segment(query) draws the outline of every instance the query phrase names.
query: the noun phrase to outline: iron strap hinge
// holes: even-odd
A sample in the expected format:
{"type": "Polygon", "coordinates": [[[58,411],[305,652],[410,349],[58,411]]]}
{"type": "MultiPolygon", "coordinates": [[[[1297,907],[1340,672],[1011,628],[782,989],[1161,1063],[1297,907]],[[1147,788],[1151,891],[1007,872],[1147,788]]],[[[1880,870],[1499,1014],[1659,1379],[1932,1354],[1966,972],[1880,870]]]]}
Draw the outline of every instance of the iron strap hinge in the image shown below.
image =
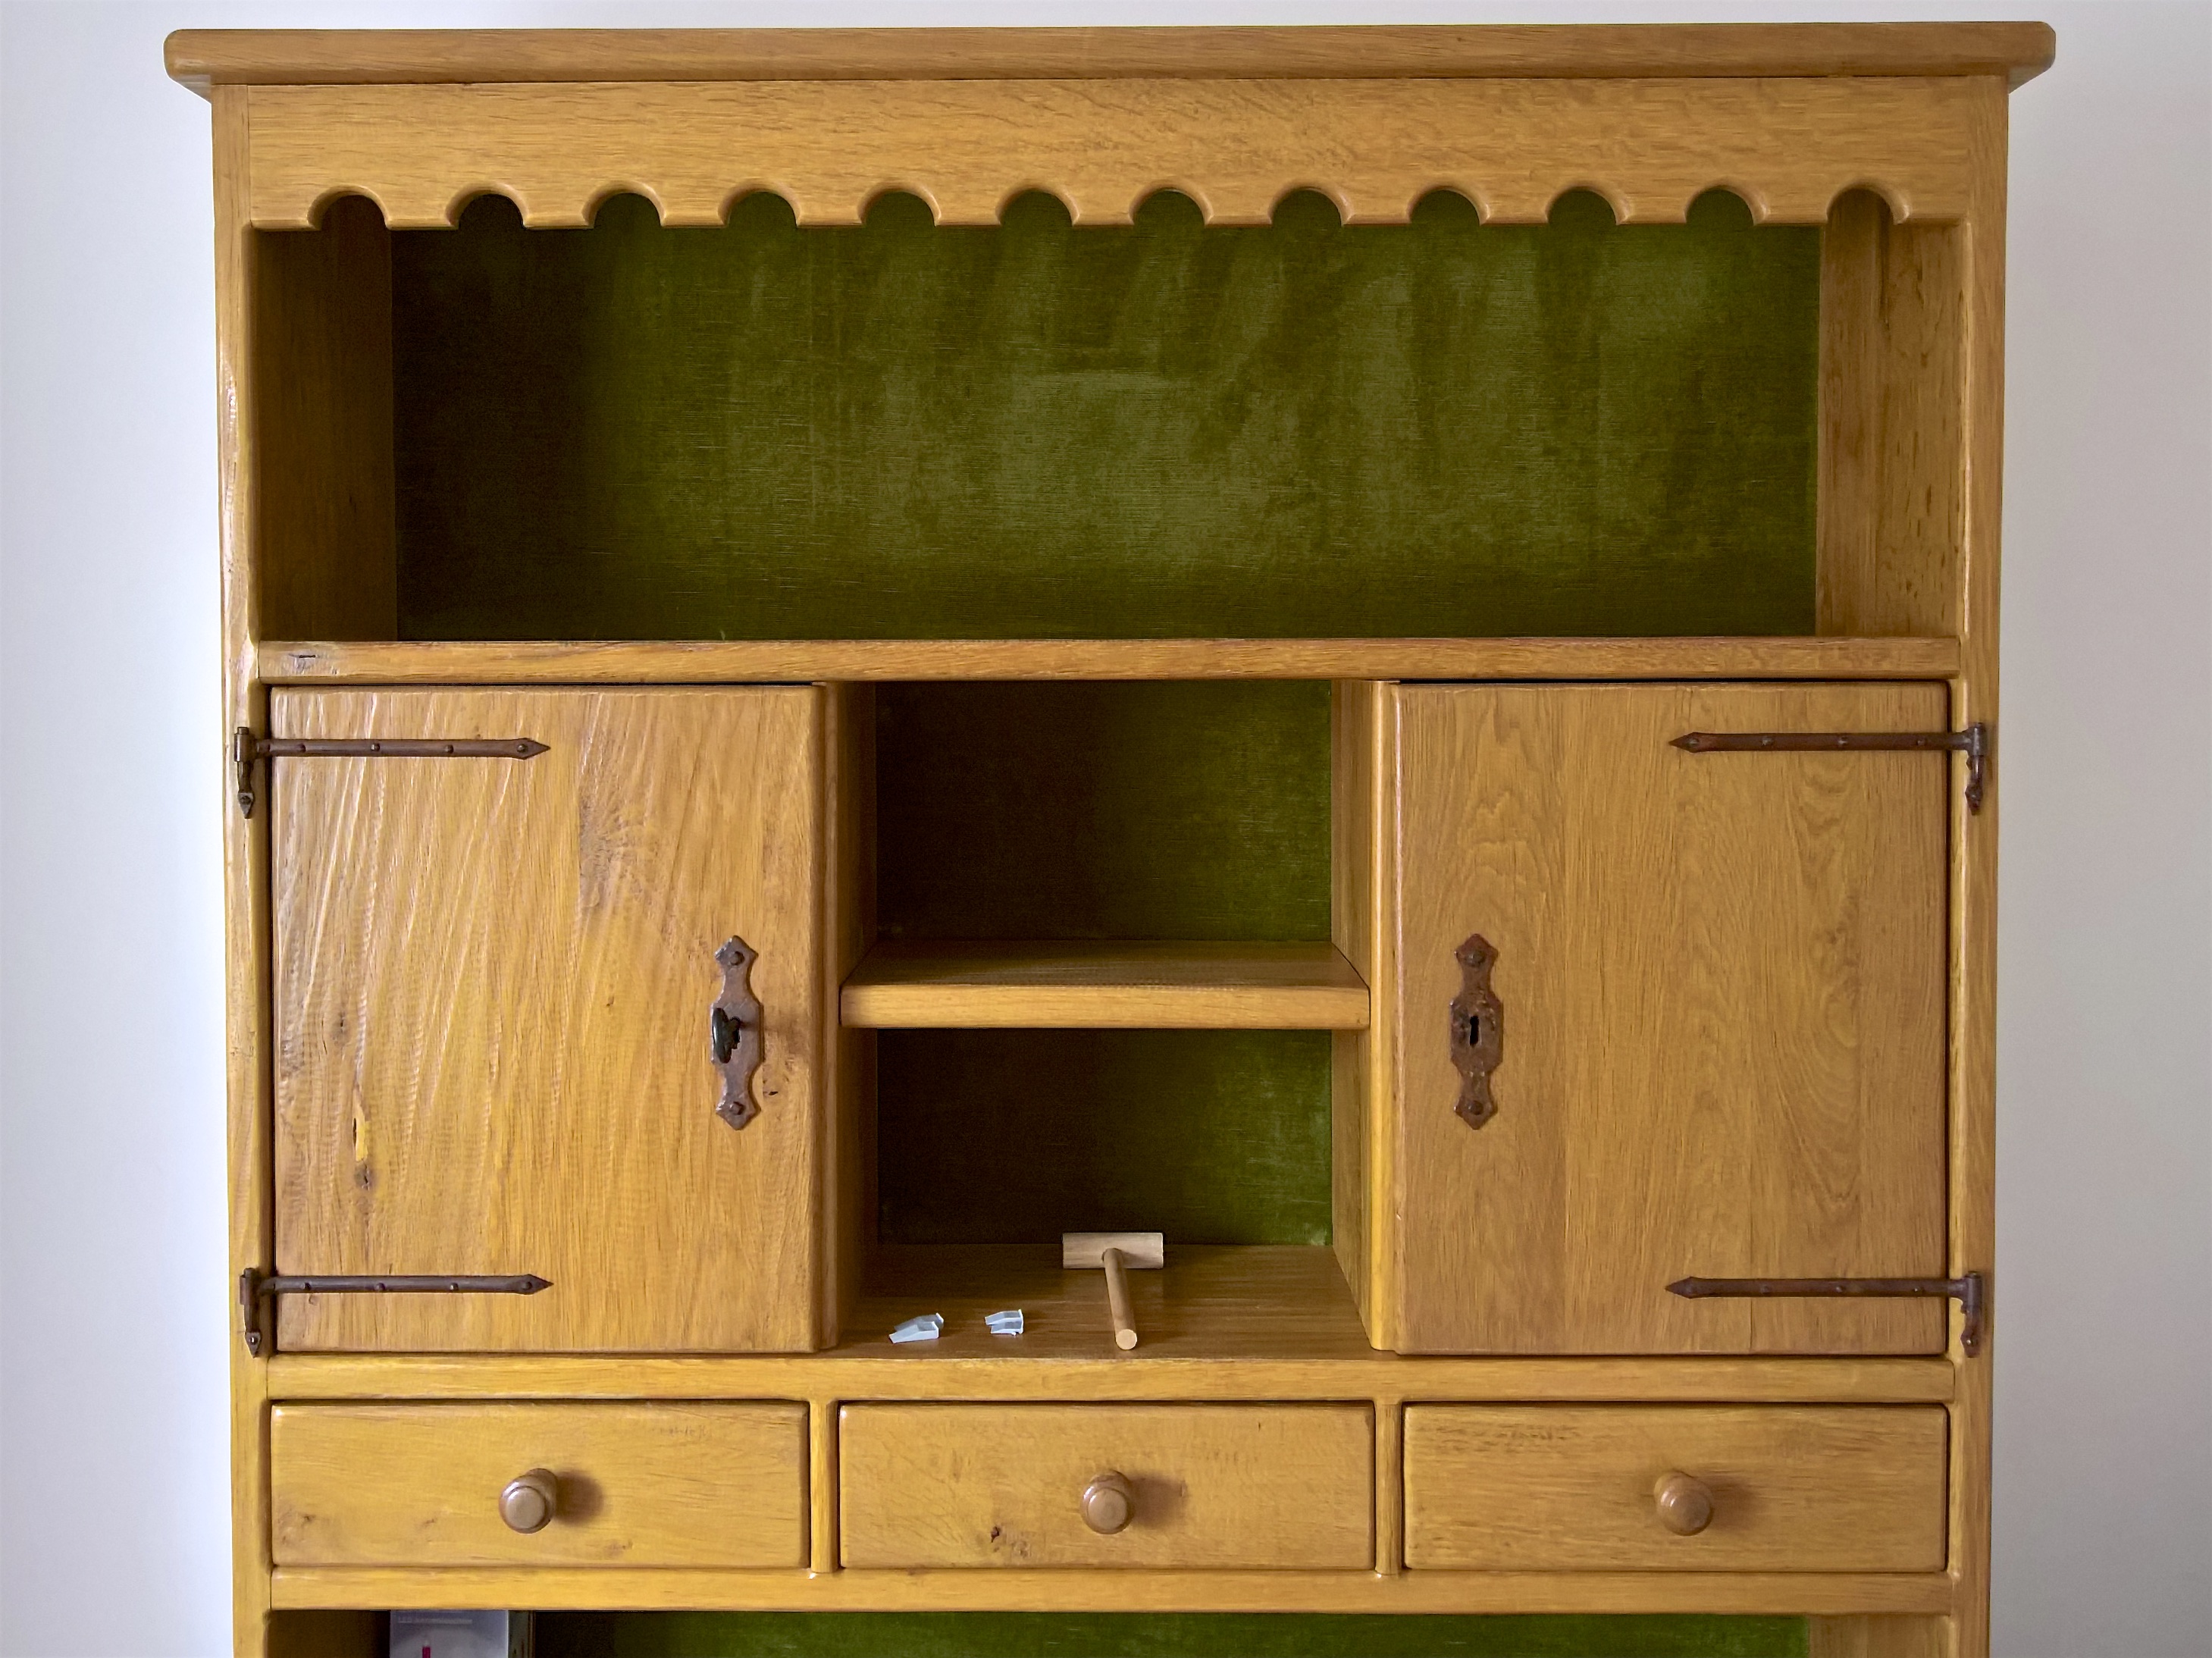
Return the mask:
{"type": "Polygon", "coordinates": [[[242,816],[251,819],[256,802],[252,771],[257,762],[276,756],[375,758],[443,758],[482,757],[526,760],[548,751],[548,745],[530,738],[314,738],[289,739],[257,737],[249,728],[240,726],[234,732],[233,760],[236,769],[236,794],[242,816]]]}
{"type": "Polygon", "coordinates": [[[1966,1357],[1975,1357],[1981,1351],[1984,1332],[1985,1298],[1984,1276],[1977,1271],[1955,1278],[1685,1278],[1667,1286],[1672,1294],[1692,1299],[1712,1297],[1941,1297],[1958,1300],[1961,1310],[1960,1347],[1966,1357]]]}
{"type": "Polygon", "coordinates": [[[1689,732],[1671,740],[1673,745],[1692,753],[1811,751],[1952,751],[1965,754],[1968,763],[1965,799],[1971,812],[1979,812],[1984,798],[1991,740],[1987,722],[1977,721],[1959,732],[1810,733],[1790,732],[1689,732]]]}
{"type": "Polygon", "coordinates": [[[249,1267],[240,1275],[238,1291],[244,1341],[249,1354],[258,1357],[264,1349],[264,1309],[278,1295],[297,1293],[477,1293],[533,1295],[551,1286],[550,1281],[533,1274],[507,1275],[298,1275],[265,1274],[249,1267]]]}

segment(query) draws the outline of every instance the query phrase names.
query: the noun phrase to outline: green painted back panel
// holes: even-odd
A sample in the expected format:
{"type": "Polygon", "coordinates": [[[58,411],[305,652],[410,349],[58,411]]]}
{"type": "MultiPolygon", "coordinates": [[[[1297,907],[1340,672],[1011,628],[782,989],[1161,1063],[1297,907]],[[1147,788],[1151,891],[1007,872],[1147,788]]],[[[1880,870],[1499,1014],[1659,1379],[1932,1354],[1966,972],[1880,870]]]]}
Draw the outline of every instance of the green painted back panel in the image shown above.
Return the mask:
{"type": "Polygon", "coordinates": [[[1063,1230],[1158,1230],[1175,1243],[1328,1244],[1331,1240],[1330,1036],[1325,1032],[1140,1030],[884,1031],[878,1039],[878,1237],[889,1243],[1055,1242],[1063,1230]]]}
{"type": "Polygon", "coordinates": [[[1314,682],[931,683],[883,685],[877,694],[878,932],[891,938],[1117,938],[1324,940],[1330,937],[1329,687],[1314,682]]]}
{"type": "MultiPolygon", "coordinates": [[[[887,684],[877,692],[878,932],[890,938],[1326,939],[1329,935],[1329,704],[1326,683],[1220,683],[887,684]]],[[[1330,1234],[1329,1039],[1324,1032],[1048,1031],[887,1031],[878,1039],[878,1236],[892,1243],[1052,1242],[1063,1230],[1155,1230],[1181,1242],[1327,1244],[1330,1234]]]]}
{"type": "Polygon", "coordinates": [[[1022,197],[998,228],[936,228],[915,197],[882,198],[864,228],[799,229],[779,197],[750,197],[722,229],[662,230],[641,198],[617,197],[590,231],[526,230],[503,199],[472,205],[459,229],[394,234],[395,404],[402,636],[663,638],[1792,634],[1813,629],[1819,229],[1752,227],[1735,197],[1704,197],[1686,227],[1616,227],[1595,197],[1568,197],[1548,227],[1482,227],[1461,197],[1431,197],[1408,226],[1342,227],[1320,196],[1291,197],[1268,227],[1206,228],[1188,198],[1164,192],[1127,228],[1073,228],[1054,198],[1022,197]]]}
{"type": "Polygon", "coordinates": [[[941,1613],[540,1613],[538,1628],[538,1658],[1803,1658],[1808,1645],[1803,1619],[1771,1617],[941,1613]]]}

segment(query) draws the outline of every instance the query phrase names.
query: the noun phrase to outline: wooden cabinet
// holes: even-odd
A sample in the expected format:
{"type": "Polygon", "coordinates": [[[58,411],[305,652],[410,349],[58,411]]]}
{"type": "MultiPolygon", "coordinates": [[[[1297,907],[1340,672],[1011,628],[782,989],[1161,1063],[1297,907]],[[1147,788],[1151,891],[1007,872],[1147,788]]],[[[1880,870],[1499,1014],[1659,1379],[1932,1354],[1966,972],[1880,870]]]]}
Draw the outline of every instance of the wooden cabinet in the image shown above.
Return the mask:
{"type": "Polygon", "coordinates": [[[957,1406],[847,1406],[840,1424],[843,1564],[855,1568],[1060,1567],[1353,1570],[1372,1564],[1373,1418],[1368,1406],[1346,1405],[957,1406]]]}
{"type": "Polygon", "coordinates": [[[1685,1299],[1667,1291],[1680,1278],[1890,1277],[1940,1273],[1945,1260],[1947,809],[1956,788],[1944,753],[1693,753],[1674,744],[1686,732],[1941,732],[1948,727],[1940,685],[1420,686],[1398,690],[1397,859],[1403,957],[1397,1017],[1402,1081],[1396,1118],[1401,1348],[1480,1352],[1936,1352],[1947,1338],[1941,1307],[1928,1301],[1685,1299]],[[1471,938],[1486,943],[1498,1030],[1488,1119],[1474,1125],[1455,1110],[1464,1082],[1454,1061],[1452,1008],[1469,981],[1458,954],[1471,938]]]}
{"type": "Polygon", "coordinates": [[[1941,1409],[1909,1406],[1419,1406],[1407,1408],[1405,1429],[1407,1565],[1418,1569],[1602,1570],[1931,1571],[1945,1564],[1945,1419],[1941,1409]]]}
{"type": "Polygon", "coordinates": [[[527,738],[545,747],[533,757],[278,757],[270,762],[277,1269],[295,1274],[535,1274],[551,1282],[540,1294],[290,1295],[283,1298],[277,1341],[286,1350],[790,1351],[817,1345],[823,993],[820,957],[820,694],[800,687],[670,689],[288,691],[272,697],[271,730],[281,739],[527,738]],[[734,935],[757,952],[750,987],[763,1011],[757,1116],[740,1129],[718,1116],[719,1076],[708,1056],[710,1011],[725,982],[715,950],[734,935]]]}
{"type": "Polygon", "coordinates": [[[805,1612],[1648,1612],[1812,1617],[1811,1651],[1985,1658],[1992,1329],[1998,592],[2007,97],[2051,59],[2039,24],[1401,29],[185,33],[171,70],[213,100],[222,465],[230,1265],[240,1312],[231,1414],[239,1651],[367,1653],[374,1611],[394,1605],[805,1612]],[[1061,1267],[1063,1231],[1164,1231],[1164,1264],[1126,1287],[1136,1348],[1118,1346],[1103,1274],[1061,1267]]]}
{"type": "Polygon", "coordinates": [[[805,1538],[805,1407],[793,1403],[659,1403],[639,1404],[315,1405],[279,1407],[270,1414],[273,1556],[286,1566],[501,1566],[791,1567],[803,1564],[805,1538]]]}

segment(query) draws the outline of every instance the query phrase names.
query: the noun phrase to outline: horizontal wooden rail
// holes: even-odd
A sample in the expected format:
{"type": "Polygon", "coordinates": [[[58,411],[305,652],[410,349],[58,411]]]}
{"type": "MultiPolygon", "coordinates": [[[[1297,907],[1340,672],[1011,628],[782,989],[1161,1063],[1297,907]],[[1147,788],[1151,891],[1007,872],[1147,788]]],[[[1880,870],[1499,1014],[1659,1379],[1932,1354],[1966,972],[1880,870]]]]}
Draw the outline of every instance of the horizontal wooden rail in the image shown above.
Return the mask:
{"type": "Polygon", "coordinates": [[[1943,1613],[1952,1607],[1952,1581],[1942,1574],[1736,1573],[1550,1573],[1419,1571],[1387,1577],[1367,1572],[993,1570],[784,1571],[617,1568],[276,1568],[272,1598],[277,1609],[404,1606],[430,1608],[521,1604],[544,1609],[1128,1611],[1746,1613],[1943,1613]]]}
{"type": "Polygon", "coordinates": [[[953,679],[1181,680],[1200,679],[1945,679],[1960,671],[1960,645],[1948,636],[1612,639],[947,640],[900,641],[269,642],[258,647],[258,675],[265,683],[732,683],[953,679]]]}

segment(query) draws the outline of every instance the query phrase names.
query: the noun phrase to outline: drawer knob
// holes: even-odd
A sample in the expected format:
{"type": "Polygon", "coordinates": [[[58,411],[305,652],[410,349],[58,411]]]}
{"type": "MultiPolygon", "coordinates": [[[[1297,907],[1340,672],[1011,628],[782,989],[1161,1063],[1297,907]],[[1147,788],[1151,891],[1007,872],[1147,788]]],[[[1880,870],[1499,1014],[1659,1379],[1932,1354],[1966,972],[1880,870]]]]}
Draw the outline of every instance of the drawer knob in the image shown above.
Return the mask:
{"type": "Polygon", "coordinates": [[[1654,1500],[1659,1519],[1668,1530],[1680,1536],[1693,1536],[1704,1531],[1711,1522],[1713,1509],[1711,1491],[1701,1480],[1676,1470],[1662,1474],[1654,1485],[1654,1500]]]}
{"type": "Polygon", "coordinates": [[[506,1485],[500,1497],[500,1513],[506,1524],[517,1533],[530,1533],[544,1529],[556,1515],[557,1500],[557,1482],[555,1474],[544,1468],[535,1468],[520,1475],[506,1485]]]}
{"type": "Polygon", "coordinates": [[[1129,1524],[1134,1511],[1134,1491],[1129,1481],[1118,1472],[1107,1472],[1096,1476],[1084,1490],[1081,1504],[1085,1522],[1095,1532],[1107,1536],[1121,1532],[1129,1524]]]}

